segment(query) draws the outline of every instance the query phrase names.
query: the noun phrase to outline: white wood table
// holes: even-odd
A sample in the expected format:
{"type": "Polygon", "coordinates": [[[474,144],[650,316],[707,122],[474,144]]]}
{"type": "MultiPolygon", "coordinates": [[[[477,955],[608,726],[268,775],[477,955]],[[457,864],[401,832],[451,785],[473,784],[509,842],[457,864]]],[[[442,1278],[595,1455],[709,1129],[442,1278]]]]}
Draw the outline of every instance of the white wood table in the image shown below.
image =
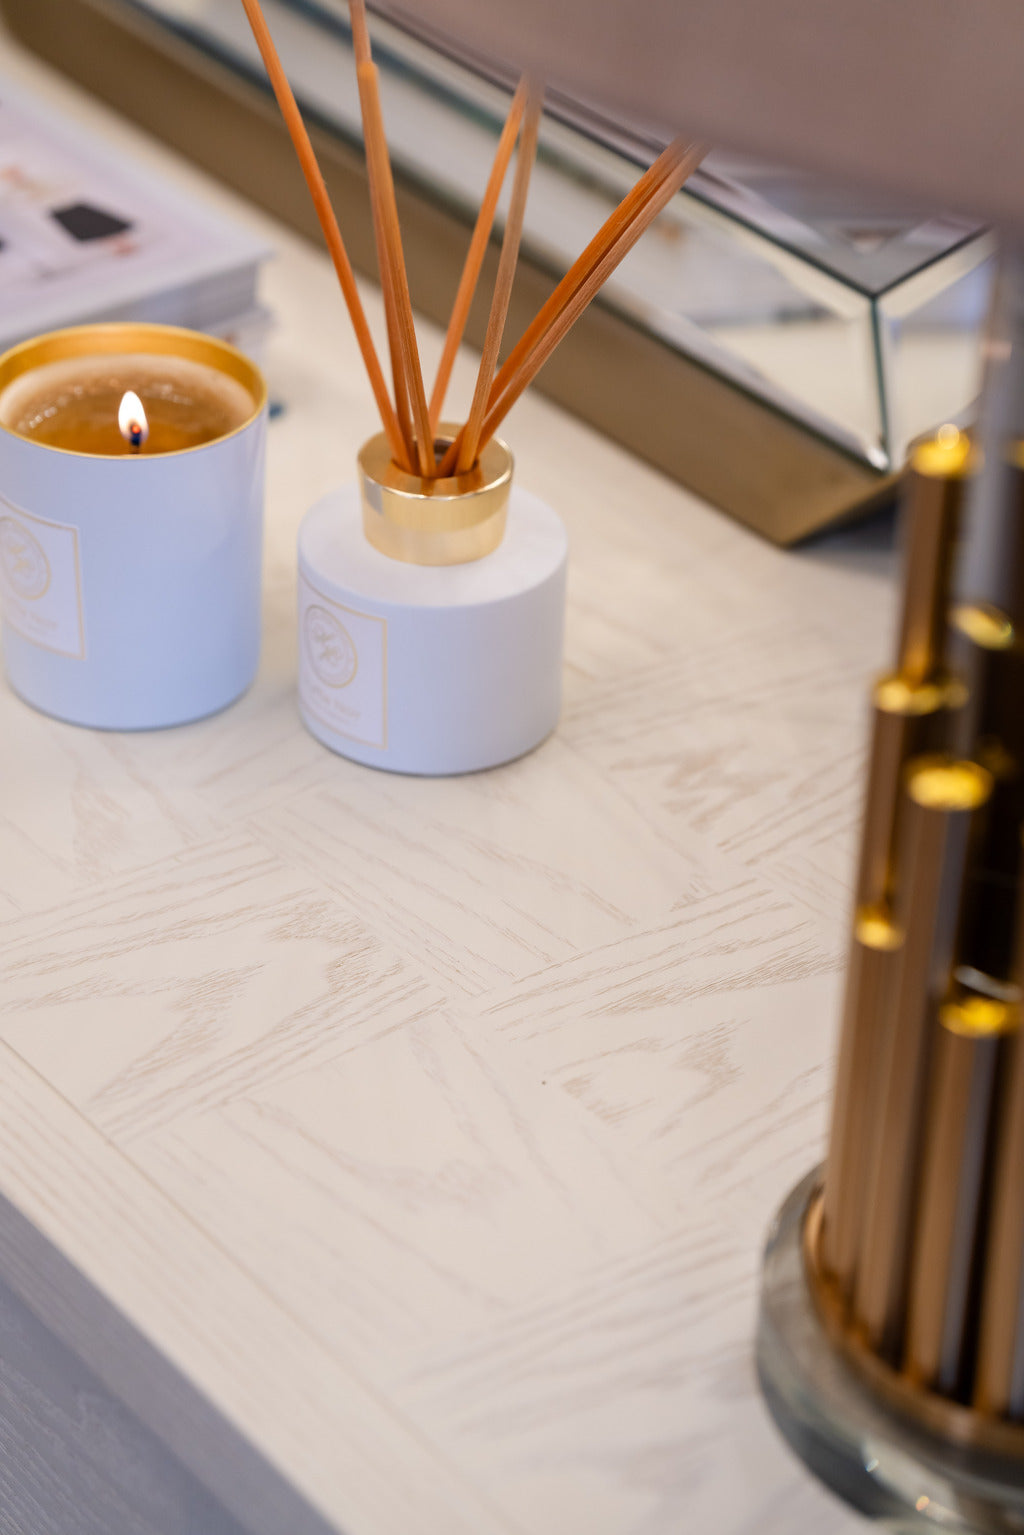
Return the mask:
{"type": "MultiPolygon", "coordinates": [[[[280,321],[266,363],[272,393],[287,410],[270,428],[264,660],[253,691],[228,713],[189,728],[134,736],[90,733],[43,718],[0,689],[0,1193],[334,1528],[349,1535],[788,1535],[864,1528],[804,1472],[778,1437],[757,1394],[752,1355],[762,1237],[778,1202],[822,1153],[860,793],[868,680],[886,659],[893,615],[892,555],[885,529],[854,531],[793,554],[769,547],[536,397],[525,397],[508,426],[520,482],[559,508],[571,533],[565,708],[559,732],[525,761],[457,781],[390,777],[331,756],[302,730],[295,703],[295,534],[309,504],[352,473],[356,448],[375,428],[372,401],[326,258],[223,193],[11,49],[4,66],[270,236],[279,253],[264,290],[280,321]]],[[[104,1340],[71,1284],[36,1272],[13,1237],[2,1248],[3,1277],[203,1477],[203,1447],[114,1328],[104,1340]]],[[[287,1531],[267,1499],[252,1498],[245,1528],[287,1531]]],[[[472,356],[456,373],[453,400],[469,397],[472,356]]],[[[424,327],[425,366],[433,368],[441,337],[424,327]]],[[[665,431],[687,432],[666,405],[665,431]]]]}

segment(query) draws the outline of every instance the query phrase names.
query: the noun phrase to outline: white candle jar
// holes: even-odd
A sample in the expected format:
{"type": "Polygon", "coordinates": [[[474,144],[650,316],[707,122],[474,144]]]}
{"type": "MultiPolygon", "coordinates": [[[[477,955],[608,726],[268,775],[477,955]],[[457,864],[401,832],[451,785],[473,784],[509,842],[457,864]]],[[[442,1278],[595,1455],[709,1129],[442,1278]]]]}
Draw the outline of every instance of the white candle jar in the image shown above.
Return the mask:
{"type": "Polygon", "coordinates": [[[83,326],[36,338],[0,356],[0,397],[16,380],[53,362],[127,355],[186,360],[203,365],[248,391],[252,408],[234,429],[196,447],[115,457],[43,444],[0,424],[0,603],[6,676],[16,693],[41,711],[75,724],[122,731],[181,724],[217,712],[242,695],[254,678],[259,661],[266,390],[260,371],[236,349],[205,335],[158,325],[127,323],[83,326]]]}

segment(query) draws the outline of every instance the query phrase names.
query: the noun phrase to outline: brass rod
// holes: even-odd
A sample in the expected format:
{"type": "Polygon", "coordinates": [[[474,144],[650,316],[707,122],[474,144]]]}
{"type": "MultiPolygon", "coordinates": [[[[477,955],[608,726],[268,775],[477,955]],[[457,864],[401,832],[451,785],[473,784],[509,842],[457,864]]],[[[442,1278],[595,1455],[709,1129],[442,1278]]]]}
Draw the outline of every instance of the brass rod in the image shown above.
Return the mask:
{"type": "MultiPolygon", "coordinates": [[[[1024,1368],[1024,1120],[1024,1037],[1019,1031],[1002,1041],[999,1068],[1002,1089],[995,1134],[991,1207],[980,1307],[978,1352],[973,1401],[983,1413],[1024,1418],[1024,1368]]],[[[1018,986],[1024,989],[1024,922],[1018,922],[1014,970],[1018,986]]]]}
{"type": "Polygon", "coordinates": [[[940,1010],[934,1056],[909,1287],[905,1371],[915,1383],[953,1395],[968,1371],[965,1352],[969,1337],[968,1299],[982,1213],[982,1186],[999,1042],[999,1027],[981,1037],[954,1031],[941,1021],[957,1010],[957,1003],[940,1010]]]}
{"type": "Polygon", "coordinates": [[[1002,447],[1002,460],[996,464],[994,451],[986,460],[1001,485],[1002,496],[993,500],[988,468],[978,487],[987,497],[988,518],[981,527],[972,527],[982,553],[975,551],[952,614],[951,637],[956,664],[967,685],[969,700],[955,724],[956,749],[969,755],[992,772],[995,787],[975,865],[965,896],[970,918],[965,940],[964,961],[980,970],[1008,981],[1013,964],[1019,893],[1019,832],[1024,816],[1024,658],[1024,471],[1019,464],[1021,450],[1016,441],[1002,447]]]}
{"type": "Polygon", "coordinates": [[[878,1062],[892,1026],[891,985],[901,938],[898,930],[882,912],[865,909],[858,916],[855,935],[849,953],[840,1051],[825,1172],[820,1256],[824,1270],[836,1284],[845,1304],[851,1301],[857,1266],[863,1215],[863,1202],[870,1156],[871,1127],[875,1120],[879,1087],[878,1062]]]}
{"type": "Polygon", "coordinates": [[[965,481],[973,469],[974,455],[967,437],[954,427],[945,427],[934,437],[919,445],[911,456],[905,499],[904,599],[897,653],[897,672],[912,685],[934,680],[946,667],[946,634],[952,566],[965,481]]]}
{"type": "Polygon", "coordinates": [[[972,818],[991,793],[991,778],[975,764],[943,757],[917,758],[907,769],[906,804],[898,857],[900,880],[894,918],[904,936],[893,986],[895,1025],[882,1045],[878,1067],[880,1083],[876,1133],[866,1185],[863,1240],[854,1293],[854,1315],[873,1348],[896,1364],[901,1350],[910,1256],[910,1229],[918,1178],[927,1076],[935,1008],[949,990],[960,905],[960,891],[972,818]]]}
{"type": "Polygon", "coordinates": [[[962,691],[956,684],[927,682],[911,686],[897,674],[880,679],[873,689],[873,723],[856,890],[856,910],[890,906],[895,882],[895,851],[898,834],[898,819],[902,802],[901,790],[904,767],[912,757],[936,752],[942,745],[947,711],[961,701],[962,691]]]}
{"type": "Polygon", "coordinates": [[[1019,919],[1020,875],[1017,847],[1024,810],[1024,743],[1014,739],[1024,722],[1024,669],[1015,665],[1012,669],[993,666],[984,679],[991,695],[991,707],[985,710],[991,726],[977,738],[976,759],[990,771],[996,786],[986,811],[978,847],[967,877],[964,894],[966,921],[960,963],[1001,982],[1009,983],[1013,968],[1014,934],[1019,919]],[[1007,723],[1004,715],[1016,711],[1023,718],[1016,724],[1007,723]]]}

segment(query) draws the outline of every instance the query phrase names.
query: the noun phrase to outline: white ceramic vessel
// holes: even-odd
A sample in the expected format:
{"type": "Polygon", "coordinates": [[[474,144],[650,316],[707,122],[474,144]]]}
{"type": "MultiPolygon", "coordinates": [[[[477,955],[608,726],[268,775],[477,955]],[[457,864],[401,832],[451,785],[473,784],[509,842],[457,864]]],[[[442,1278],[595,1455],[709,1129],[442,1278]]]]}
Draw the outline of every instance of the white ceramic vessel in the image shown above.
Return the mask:
{"type": "MultiPolygon", "coordinates": [[[[111,458],[45,446],[0,427],[0,594],[5,670],[13,690],[38,709],[75,724],[119,730],[161,727],[193,720],[224,708],[246,690],[256,673],[259,657],[266,393],[261,374],[241,353],[211,338],[166,327],[133,324],[89,327],[65,334],[113,352],[168,352],[205,361],[243,382],[253,395],[253,413],[236,431],[206,444],[179,452],[111,458]]],[[[0,384],[7,382],[4,367],[11,355],[0,361],[0,384]]]]}
{"type": "Polygon", "coordinates": [[[456,774],[495,766],[532,750],[554,730],[560,713],[567,546],[566,532],[558,514],[536,497],[512,485],[504,537],[494,551],[465,563],[425,565],[392,558],[372,546],[364,533],[361,492],[355,483],[324,498],[306,516],[299,535],[300,710],[310,732],[331,749],[358,762],[400,772],[430,775],[456,774]]]}

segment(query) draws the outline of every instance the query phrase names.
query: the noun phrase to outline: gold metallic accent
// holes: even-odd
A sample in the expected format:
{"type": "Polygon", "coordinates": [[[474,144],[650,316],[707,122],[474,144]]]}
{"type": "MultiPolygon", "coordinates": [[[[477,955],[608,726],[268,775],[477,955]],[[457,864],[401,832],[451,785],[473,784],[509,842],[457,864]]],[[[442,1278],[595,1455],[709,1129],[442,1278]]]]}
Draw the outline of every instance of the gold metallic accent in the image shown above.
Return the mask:
{"type": "Polygon", "coordinates": [[[966,996],[944,1003],[939,1009],[939,1022],[942,1028],[955,1035],[970,1039],[982,1039],[1011,1033],[1019,1028],[1021,1020],[1020,1004],[990,997],[966,996]]]}
{"type": "MultiPolygon", "coordinates": [[[[261,371],[240,350],[217,338],[178,327],[134,321],[92,324],[62,329],[25,341],[0,356],[0,394],[16,379],[44,365],[77,358],[139,353],[180,357],[206,365],[239,382],[253,398],[252,414],[229,432],[197,445],[160,454],[161,459],[203,451],[246,430],[267,405],[267,386],[261,371]]],[[[47,444],[41,450],[81,458],[109,457],[47,444]]],[[[17,433],[0,421],[0,432],[29,441],[17,433]]]]}
{"type": "Polygon", "coordinates": [[[977,453],[968,434],[951,424],[946,424],[938,429],[934,435],[916,445],[910,457],[910,464],[913,471],[922,476],[940,478],[961,478],[973,472],[977,463],[977,453]]]}
{"type": "Polygon", "coordinates": [[[808,1285],[818,1313],[831,1342],[871,1389],[909,1420],[954,1444],[1024,1459],[1024,1426],[982,1413],[920,1386],[873,1352],[863,1334],[850,1326],[840,1293],[823,1268],[820,1255],[822,1228],[822,1195],[819,1189],[811,1198],[805,1218],[803,1252],[808,1285]]]}
{"type": "Polygon", "coordinates": [[[959,604],[951,613],[951,621],[958,630],[983,649],[998,651],[1011,649],[1015,638],[1014,625],[1008,616],[993,605],[984,603],[959,604]]]}
{"type": "Polygon", "coordinates": [[[911,717],[921,717],[958,704],[963,700],[963,688],[955,679],[946,679],[940,682],[928,682],[914,683],[899,673],[880,678],[874,688],[874,703],[882,712],[911,717]]]}
{"type": "Polygon", "coordinates": [[[879,907],[865,907],[856,912],[854,930],[856,941],[866,947],[882,952],[892,952],[899,948],[903,940],[903,934],[893,922],[890,913],[879,907]]]}
{"type": "MultiPolygon", "coordinates": [[[[512,454],[503,442],[492,438],[468,473],[431,481],[403,471],[393,462],[386,436],[381,432],[364,445],[358,456],[365,537],[381,553],[404,562],[428,566],[462,564],[484,557],[500,545],[505,531],[513,467],[512,454]]],[[[437,446],[453,441],[457,428],[441,426],[437,446]]]]}
{"type": "Polygon", "coordinates": [[[970,599],[948,612],[962,485],[977,463],[967,439],[950,427],[914,452],[908,477],[905,595],[896,667],[874,687],[874,728],[837,1081],[824,1183],[809,1204],[804,1231],[807,1279],[830,1338],[880,1397],[947,1442],[1024,1459],[1024,899],[1020,834],[1024,813],[1021,635],[1024,630],[1024,452],[1019,444],[996,463],[968,530],[970,599]]]}
{"type": "Polygon", "coordinates": [[[929,759],[919,759],[908,772],[907,791],[912,801],[924,808],[952,813],[973,810],[985,802],[992,792],[993,782],[990,774],[977,764],[966,760],[955,760],[936,756],[929,759]]]}

